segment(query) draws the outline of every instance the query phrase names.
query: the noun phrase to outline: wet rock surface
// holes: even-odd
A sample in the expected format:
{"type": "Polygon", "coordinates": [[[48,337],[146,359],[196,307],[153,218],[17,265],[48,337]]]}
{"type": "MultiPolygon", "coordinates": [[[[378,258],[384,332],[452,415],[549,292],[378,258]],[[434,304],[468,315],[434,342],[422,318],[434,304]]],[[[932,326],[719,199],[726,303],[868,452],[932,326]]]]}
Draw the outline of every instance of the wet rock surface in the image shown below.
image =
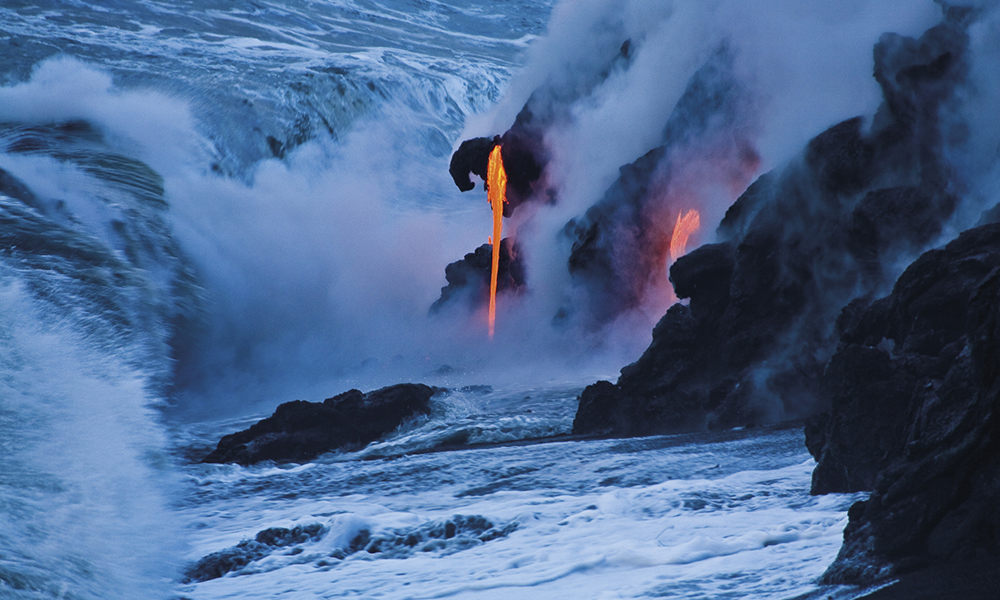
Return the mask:
{"type": "Polygon", "coordinates": [[[271,527],[258,533],[253,540],[244,540],[235,546],[207,555],[186,569],[184,573],[184,583],[200,582],[218,578],[232,572],[237,571],[256,561],[284,548],[289,549],[293,552],[300,549],[296,547],[307,542],[318,540],[327,533],[327,528],[317,523],[289,528],[271,527]]]}
{"type": "Polygon", "coordinates": [[[419,384],[406,383],[387,387],[365,394],[355,389],[325,400],[321,403],[297,400],[279,405],[272,416],[258,422],[246,430],[222,437],[215,451],[202,460],[207,463],[231,463],[249,465],[268,460],[278,462],[306,462],[332,450],[357,448],[376,440],[399,427],[405,419],[430,412],[429,399],[441,389],[419,384]]]}
{"type": "Polygon", "coordinates": [[[493,540],[505,537],[518,528],[516,520],[500,525],[481,515],[454,515],[447,518],[429,521],[413,527],[374,532],[364,527],[343,544],[328,544],[327,549],[311,544],[331,535],[329,527],[316,523],[289,528],[273,527],[259,532],[253,540],[244,540],[235,546],[209,554],[188,567],[184,574],[184,583],[206,581],[242,571],[265,568],[257,562],[266,557],[279,554],[292,558],[273,562],[294,562],[298,564],[311,564],[318,568],[331,568],[359,553],[367,559],[386,558],[402,559],[418,553],[436,556],[445,556],[476,547],[493,540]]]}
{"type": "MultiPolygon", "coordinates": [[[[689,304],[672,306],[653,331],[653,342],[639,360],[623,369],[617,383],[602,382],[583,391],[573,433],[630,436],[687,431],[699,428],[727,427],[803,417],[826,409],[828,400],[819,387],[822,373],[838,346],[835,324],[842,308],[853,300],[885,293],[896,275],[895,265],[933,243],[957,205],[948,183],[952,174],[942,145],[955,124],[941,119],[941,108],[952,102],[965,77],[966,12],[948,10],[945,20],[916,40],[893,35],[884,35],[875,48],[875,75],[883,90],[884,102],[869,129],[860,117],[837,124],[810,141],[800,159],[758,178],[730,208],[718,229],[719,243],[697,249],[676,261],[669,271],[678,298],[689,298],[689,304]]],[[[866,370],[879,369],[858,357],[866,370]]],[[[885,388],[893,388],[898,382],[886,381],[885,388]]]]}

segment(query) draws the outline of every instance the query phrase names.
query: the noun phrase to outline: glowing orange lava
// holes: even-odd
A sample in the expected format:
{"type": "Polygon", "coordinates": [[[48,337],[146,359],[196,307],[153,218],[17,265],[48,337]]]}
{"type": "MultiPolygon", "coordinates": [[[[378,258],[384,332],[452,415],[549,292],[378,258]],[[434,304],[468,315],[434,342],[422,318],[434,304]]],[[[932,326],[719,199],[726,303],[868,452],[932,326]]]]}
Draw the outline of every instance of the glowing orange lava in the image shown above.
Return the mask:
{"type": "Polygon", "coordinates": [[[493,211],[493,234],[490,239],[492,247],[492,261],[488,321],[488,332],[490,340],[494,337],[499,255],[503,214],[507,179],[501,154],[501,149],[498,145],[493,148],[489,157],[487,179],[488,199],[493,211]]]}
{"type": "Polygon", "coordinates": [[[671,262],[675,261],[686,253],[686,248],[689,237],[700,228],[700,213],[696,210],[692,209],[685,212],[682,211],[678,213],[677,221],[674,227],[670,242],[669,249],[670,258],[671,262]]]}

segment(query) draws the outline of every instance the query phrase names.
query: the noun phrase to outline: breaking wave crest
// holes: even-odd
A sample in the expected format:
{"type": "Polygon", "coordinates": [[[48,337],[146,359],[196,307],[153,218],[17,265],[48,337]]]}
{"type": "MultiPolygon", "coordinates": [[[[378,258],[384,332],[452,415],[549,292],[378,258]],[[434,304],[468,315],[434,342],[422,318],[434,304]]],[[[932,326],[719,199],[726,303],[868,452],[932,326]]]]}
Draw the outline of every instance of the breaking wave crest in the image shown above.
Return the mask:
{"type": "Polygon", "coordinates": [[[4,509],[4,527],[0,534],[0,595],[18,600],[49,598],[103,599],[169,598],[177,565],[180,530],[170,506],[171,466],[164,452],[165,439],[152,406],[157,401],[148,391],[148,374],[130,365],[128,359],[102,347],[67,320],[39,316],[35,300],[7,266],[0,269],[0,365],[0,444],[4,458],[0,473],[0,504],[4,509]]]}

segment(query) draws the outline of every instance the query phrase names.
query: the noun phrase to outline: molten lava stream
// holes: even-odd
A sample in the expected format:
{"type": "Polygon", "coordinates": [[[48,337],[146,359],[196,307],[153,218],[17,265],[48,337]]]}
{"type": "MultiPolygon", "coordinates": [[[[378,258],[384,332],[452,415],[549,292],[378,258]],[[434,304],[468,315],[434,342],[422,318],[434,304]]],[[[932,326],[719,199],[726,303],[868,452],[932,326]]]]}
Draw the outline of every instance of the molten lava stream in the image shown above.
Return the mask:
{"type": "Polygon", "coordinates": [[[677,221],[673,230],[669,247],[670,259],[671,263],[675,261],[686,253],[686,248],[689,237],[700,228],[700,213],[696,210],[692,209],[685,212],[682,211],[678,213],[677,221]]]}
{"type": "MultiPolygon", "coordinates": [[[[687,211],[680,211],[670,239],[667,261],[666,265],[668,269],[675,261],[686,253],[689,237],[700,228],[700,213],[696,210],[692,209],[687,211]]],[[[669,305],[679,301],[672,286],[669,286],[667,292],[667,301],[669,305]]]]}
{"type": "Polygon", "coordinates": [[[488,319],[488,332],[490,340],[494,336],[499,257],[504,205],[507,201],[505,196],[507,177],[504,169],[500,146],[498,145],[493,148],[489,157],[487,179],[488,199],[493,211],[493,234],[491,239],[492,251],[492,258],[490,292],[488,319]]]}

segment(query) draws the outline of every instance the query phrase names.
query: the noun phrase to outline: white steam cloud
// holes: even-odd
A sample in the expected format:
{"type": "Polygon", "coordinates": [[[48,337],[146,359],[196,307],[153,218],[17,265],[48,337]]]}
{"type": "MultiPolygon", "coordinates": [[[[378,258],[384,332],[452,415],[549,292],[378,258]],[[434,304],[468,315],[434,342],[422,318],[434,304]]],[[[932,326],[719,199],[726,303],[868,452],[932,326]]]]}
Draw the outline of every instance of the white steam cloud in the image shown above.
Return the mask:
{"type": "MultiPolygon", "coordinates": [[[[835,123],[859,115],[873,115],[882,98],[873,74],[872,48],[884,31],[916,36],[941,20],[941,8],[932,0],[877,2],[859,0],[835,4],[786,0],[750,3],[719,0],[704,2],[648,2],[637,0],[593,0],[563,3],[554,10],[548,34],[533,45],[524,71],[510,83],[507,94],[490,113],[468,119],[463,138],[486,136],[505,130],[533,91],[546,86],[564,92],[601,76],[625,40],[631,40],[631,60],[627,68],[612,70],[608,77],[572,102],[566,119],[555,122],[545,138],[552,160],[548,169],[549,184],[557,189],[559,204],[540,208],[517,227],[528,262],[528,275],[539,314],[553,314],[567,298],[571,284],[566,268],[569,246],[553,243],[563,226],[599,200],[619,175],[619,169],[662,143],[662,131],[693,73],[724,43],[735,52],[735,73],[750,101],[742,118],[760,156],[760,173],[784,164],[800,152],[808,140],[835,123]]],[[[662,314],[663,303],[653,302],[603,334],[632,342],[626,354],[644,349],[650,327],[662,314]]],[[[739,191],[713,192],[702,206],[701,242],[710,242],[716,225],[739,191]]]]}

